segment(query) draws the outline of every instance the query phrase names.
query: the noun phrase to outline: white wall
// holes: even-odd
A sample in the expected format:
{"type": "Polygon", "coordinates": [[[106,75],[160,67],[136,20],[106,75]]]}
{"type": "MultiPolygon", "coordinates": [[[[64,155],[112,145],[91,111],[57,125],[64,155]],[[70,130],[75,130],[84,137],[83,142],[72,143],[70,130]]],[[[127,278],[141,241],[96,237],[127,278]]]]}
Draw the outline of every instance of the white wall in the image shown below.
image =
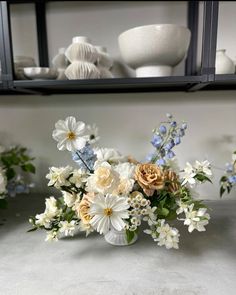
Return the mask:
{"type": "MultiPolygon", "coordinates": [[[[5,143],[19,143],[29,147],[37,158],[36,162],[38,169],[36,177],[38,191],[47,191],[46,182],[44,178],[49,166],[72,164],[69,153],[58,151],[55,143],[51,136],[54,124],[59,119],[63,119],[70,114],[87,123],[96,123],[100,128],[101,140],[100,145],[108,147],[115,147],[125,154],[132,154],[141,161],[152,147],[149,143],[151,136],[151,131],[159,122],[165,118],[165,113],[169,112],[174,114],[179,121],[183,119],[189,122],[189,127],[181,145],[175,149],[181,164],[196,159],[203,159],[207,158],[217,166],[224,167],[224,163],[230,160],[230,156],[236,145],[236,136],[235,132],[236,120],[236,103],[234,91],[217,92],[175,93],[119,94],[72,95],[42,96],[13,96],[1,97],[0,104],[0,130],[1,140],[5,143]]],[[[206,198],[218,198],[218,185],[219,171],[216,171],[215,186],[206,185],[201,191],[206,198]]]]}
{"type": "MultiPolygon", "coordinates": [[[[95,122],[100,128],[102,146],[115,147],[125,154],[133,154],[137,159],[142,160],[151,148],[150,141],[152,128],[164,118],[166,111],[174,114],[178,120],[188,120],[189,128],[181,146],[175,149],[181,163],[195,159],[202,159],[206,157],[218,166],[223,167],[225,162],[230,161],[231,152],[236,148],[236,135],[235,131],[236,121],[236,100],[234,91],[217,92],[175,93],[160,93],[76,95],[34,96],[0,96],[0,141],[6,144],[17,143],[28,146],[36,157],[37,173],[35,180],[37,184],[37,190],[43,192],[47,191],[45,176],[48,166],[72,164],[69,153],[56,151],[56,143],[50,138],[56,120],[62,119],[69,115],[73,115],[89,124],[95,122]]],[[[118,34],[124,30],[137,25],[152,23],[176,23],[186,25],[186,3],[181,1],[177,2],[154,3],[145,1],[134,4],[130,2],[117,2],[112,5],[108,2],[93,3],[87,2],[83,4],[70,3],[50,3],[47,15],[50,59],[56,52],[58,47],[69,45],[71,38],[75,35],[88,35],[97,44],[106,45],[113,56],[119,59],[119,53],[116,40],[118,34]]],[[[37,56],[37,50],[35,34],[35,19],[32,12],[32,6],[20,5],[12,8],[13,14],[13,28],[14,50],[15,55],[22,55],[37,56]]],[[[216,171],[215,182],[214,186],[206,185],[201,191],[205,198],[218,198],[218,181],[220,172],[216,171]]],[[[222,15],[220,15],[221,29],[225,32],[218,36],[227,49],[233,38],[226,27],[222,28],[222,15]]],[[[222,10],[227,20],[229,9],[236,8],[235,2],[232,7],[222,10]]],[[[182,65],[176,72],[181,73],[182,65]]],[[[235,191],[230,197],[235,196],[235,191]]]]}

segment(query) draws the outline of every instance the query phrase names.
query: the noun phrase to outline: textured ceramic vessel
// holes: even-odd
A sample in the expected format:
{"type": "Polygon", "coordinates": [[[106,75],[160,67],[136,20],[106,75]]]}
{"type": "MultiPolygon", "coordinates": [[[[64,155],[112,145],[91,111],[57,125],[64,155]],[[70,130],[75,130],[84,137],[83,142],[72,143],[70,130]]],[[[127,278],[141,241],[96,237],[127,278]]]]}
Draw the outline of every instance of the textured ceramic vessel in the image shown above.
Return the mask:
{"type": "Polygon", "coordinates": [[[137,241],[137,234],[135,234],[133,240],[129,243],[128,244],[125,231],[126,230],[118,231],[112,227],[107,234],[104,235],[106,242],[107,242],[112,245],[117,246],[127,246],[133,244],[137,241]]]}
{"type": "Polygon", "coordinates": [[[97,67],[100,72],[100,78],[104,78],[105,79],[109,78],[113,78],[113,75],[110,70],[111,69],[113,65],[113,61],[109,54],[108,55],[106,47],[102,46],[95,46],[96,49],[98,53],[98,58],[96,62],[97,67]]]}
{"type": "Polygon", "coordinates": [[[90,45],[90,41],[87,37],[79,36],[78,37],[74,37],[72,40],[72,44],[66,49],[65,54],[67,58],[71,63],[75,61],[84,61],[88,62],[95,63],[98,57],[98,54],[96,49],[91,43],[90,45]]]}
{"type": "Polygon", "coordinates": [[[125,62],[132,68],[136,70],[136,77],[168,76],[172,74],[173,68],[181,62],[185,57],[189,47],[191,35],[191,33],[189,29],[185,27],[171,24],[158,24],[154,25],[150,25],[133,28],[122,33],[118,39],[121,55],[125,62]]]}
{"type": "Polygon", "coordinates": [[[65,70],[65,74],[66,76],[69,80],[84,79],[96,79],[100,78],[100,72],[94,64],[87,62],[80,61],[76,61],[72,63],[71,63],[69,67],[65,70]]]}
{"type": "Polygon", "coordinates": [[[65,55],[65,48],[59,48],[58,53],[52,60],[52,63],[55,69],[57,69],[58,73],[57,80],[62,80],[66,79],[65,72],[65,71],[69,64],[69,62],[65,55]]]}
{"type": "Polygon", "coordinates": [[[47,80],[56,79],[58,74],[57,70],[55,69],[50,68],[46,67],[26,67],[22,70],[24,71],[24,75],[29,79],[36,80],[47,80]]]}
{"type": "Polygon", "coordinates": [[[216,63],[215,61],[216,74],[234,74],[235,72],[235,66],[233,60],[231,60],[226,54],[226,50],[224,49],[220,49],[222,50],[217,50],[216,55],[216,63]]]}

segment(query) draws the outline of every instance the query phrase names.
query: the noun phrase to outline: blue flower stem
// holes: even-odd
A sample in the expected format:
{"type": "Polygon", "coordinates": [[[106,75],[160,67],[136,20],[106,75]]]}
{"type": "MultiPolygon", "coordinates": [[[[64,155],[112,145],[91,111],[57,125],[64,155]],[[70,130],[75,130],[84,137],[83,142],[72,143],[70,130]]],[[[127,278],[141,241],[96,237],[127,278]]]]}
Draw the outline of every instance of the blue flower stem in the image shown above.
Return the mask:
{"type": "Polygon", "coordinates": [[[77,156],[78,156],[86,168],[87,168],[90,173],[93,173],[93,169],[92,171],[87,164],[83,159],[79,153],[80,152],[76,151],[77,156]]]}

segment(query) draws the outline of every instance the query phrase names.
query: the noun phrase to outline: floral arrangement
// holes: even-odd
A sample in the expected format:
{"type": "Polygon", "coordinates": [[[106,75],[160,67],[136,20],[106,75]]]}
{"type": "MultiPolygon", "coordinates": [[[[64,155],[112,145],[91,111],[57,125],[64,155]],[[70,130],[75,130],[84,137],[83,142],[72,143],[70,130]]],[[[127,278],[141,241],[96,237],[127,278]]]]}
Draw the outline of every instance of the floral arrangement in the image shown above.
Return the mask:
{"type": "Polygon", "coordinates": [[[230,193],[231,189],[234,187],[236,187],[236,151],[234,151],[232,155],[232,162],[226,164],[226,169],[225,174],[221,177],[220,182],[220,196],[222,197],[225,192],[230,193]]]}
{"type": "Polygon", "coordinates": [[[29,156],[26,148],[19,146],[11,147],[8,149],[0,145],[0,208],[5,208],[7,205],[7,197],[14,197],[18,194],[23,193],[29,193],[30,188],[34,185],[31,183],[28,184],[25,179],[27,173],[35,173],[35,168],[31,161],[34,159],[29,156]]]}
{"type": "Polygon", "coordinates": [[[202,162],[196,161],[192,166],[189,162],[183,170],[179,170],[176,164],[175,154],[173,150],[175,146],[179,145],[187,129],[187,124],[183,122],[178,124],[171,115],[167,113],[167,119],[154,129],[151,141],[154,151],[149,154],[145,163],[138,162],[130,156],[124,156],[114,149],[93,147],[99,138],[96,126],[88,126],[72,117],[68,117],[65,121],[59,120],[56,124],[52,136],[57,142],[57,146],[60,151],[67,150],[72,153],[72,157],[79,167],[75,169],[69,166],[57,168],[51,167],[46,177],[49,181],[48,185],[57,189],[63,194],[57,199],[52,196],[46,200],[46,207],[44,212],[29,219],[32,227],[29,231],[40,229],[46,230],[46,241],[57,241],[59,237],[73,235],[76,230],[84,231],[87,235],[94,231],[107,236],[112,229],[125,235],[127,244],[133,242],[140,228],[141,223],[145,223],[147,228],[144,232],[150,235],[157,244],[169,248],[178,248],[180,232],[170,224],[177,220],[183,221],[190,233],[194,230],[205,231],[205,227],[208,223],[210,218],[206,207],[202,201],[193,199],[192,189],[195,185],[209,181],[212,174],[210,164],[207,160],[202,162]]]}

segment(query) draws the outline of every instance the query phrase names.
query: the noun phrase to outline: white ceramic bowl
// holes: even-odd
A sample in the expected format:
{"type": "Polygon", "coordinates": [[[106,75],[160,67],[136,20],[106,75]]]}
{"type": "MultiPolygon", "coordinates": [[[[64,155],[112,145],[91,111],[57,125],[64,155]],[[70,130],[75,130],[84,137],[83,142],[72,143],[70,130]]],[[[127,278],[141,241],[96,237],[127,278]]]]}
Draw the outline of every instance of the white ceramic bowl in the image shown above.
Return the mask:
{"type": "Polygon", "coordinates": [[[57,70],[55,69],[50,68],[46,67],[26,67],[22,70],[24,71],[24,75],[29,79],[34,79],[32,80],[38,79],[36,80],[52,79],[56,79],[58,74],[57,70]]]}
{"type": "Polygon", "coordinates": [[[168,76],[172,74],[172,69],[183,60],[187,52],[189,46],[191,34],[190,30],[187,28],[182,26],[170,24],[158,24],[154,25],[151,25],[136,27],[126,31],[121,34],[118,39],[121,54],[124,60],[131,68],[136,69],[136,76],[139,77],[162,76],[168,76]]]}

